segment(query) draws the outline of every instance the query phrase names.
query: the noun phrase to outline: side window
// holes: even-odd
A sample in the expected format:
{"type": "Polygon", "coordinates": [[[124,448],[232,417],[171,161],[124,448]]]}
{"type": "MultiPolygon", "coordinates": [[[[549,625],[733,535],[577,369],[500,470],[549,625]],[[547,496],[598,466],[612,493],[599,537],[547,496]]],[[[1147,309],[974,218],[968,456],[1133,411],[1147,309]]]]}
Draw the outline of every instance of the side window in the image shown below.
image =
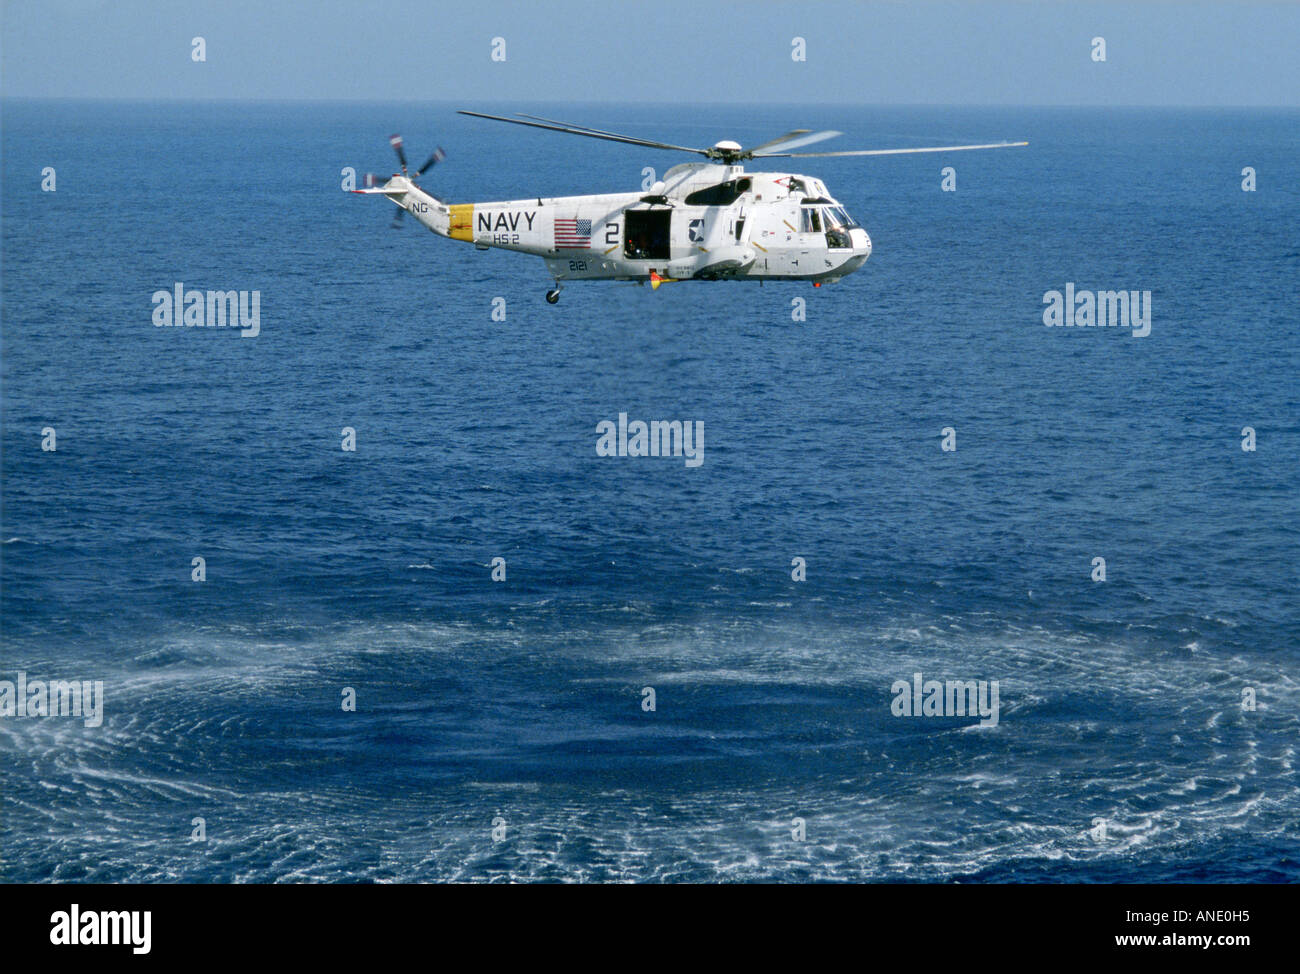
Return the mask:
{"type": "Polygon", "coordinates": [[[808,232],[821,233],[821,224],[819,211],[815,208],[807,207],[802,209],[802,231],[806,233],[808,232]]]}
{"type": "Polygon", "coordinates": [[[751,190],[751,180],[746,177],[734,181],[722,183],[693,192],[686,197],[685,201],[687,205],[713,206],[729,206],[742,195],[751,190]]]}

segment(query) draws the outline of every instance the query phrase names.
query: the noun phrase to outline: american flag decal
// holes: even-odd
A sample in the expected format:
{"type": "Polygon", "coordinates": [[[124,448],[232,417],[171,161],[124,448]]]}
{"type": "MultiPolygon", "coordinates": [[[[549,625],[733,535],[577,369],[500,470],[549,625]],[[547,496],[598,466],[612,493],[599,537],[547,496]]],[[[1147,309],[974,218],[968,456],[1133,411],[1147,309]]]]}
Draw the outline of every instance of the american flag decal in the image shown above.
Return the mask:
{"type": "Polygon", "coordinates": [[[591,231],[592,221],[588,219],[557,218],[554,222],[554,248],[559,249],[588,249],[591,244],[591,231]]]}

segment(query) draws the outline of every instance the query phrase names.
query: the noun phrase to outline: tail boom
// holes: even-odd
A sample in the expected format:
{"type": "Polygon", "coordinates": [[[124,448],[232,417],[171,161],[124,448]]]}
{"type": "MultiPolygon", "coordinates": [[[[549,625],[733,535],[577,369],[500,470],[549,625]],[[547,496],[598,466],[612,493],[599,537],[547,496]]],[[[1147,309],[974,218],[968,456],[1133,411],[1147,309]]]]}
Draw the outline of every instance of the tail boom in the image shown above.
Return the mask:
{"type": "Polygon", "coordinates": [[[462,237],[453,232],[451,217],[452,212],[463,208],[459,206],[450,206],[420,188],[406,176],[394,175],[384,185],[351,190],[356,195],[381,195],[387,197],[398,207],[408,212],[423,225],[438,235],[460,239],[469,239],[468,235],[462,237]]]}

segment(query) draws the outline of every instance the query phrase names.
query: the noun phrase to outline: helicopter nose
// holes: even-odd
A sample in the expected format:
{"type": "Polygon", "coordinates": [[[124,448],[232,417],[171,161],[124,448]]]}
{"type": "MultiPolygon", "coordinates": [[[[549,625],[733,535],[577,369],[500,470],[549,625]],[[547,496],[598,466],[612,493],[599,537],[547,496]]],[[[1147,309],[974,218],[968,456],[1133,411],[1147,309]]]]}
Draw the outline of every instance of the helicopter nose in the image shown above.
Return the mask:
{"type": "Polygon", "coordinates": [[[872,248],[872,242],[866,230],[860,227],[857,227],[852,230],[850,235],[853,248],[856,252],[862,253],[865,257],[870,255],[872,248]]]}

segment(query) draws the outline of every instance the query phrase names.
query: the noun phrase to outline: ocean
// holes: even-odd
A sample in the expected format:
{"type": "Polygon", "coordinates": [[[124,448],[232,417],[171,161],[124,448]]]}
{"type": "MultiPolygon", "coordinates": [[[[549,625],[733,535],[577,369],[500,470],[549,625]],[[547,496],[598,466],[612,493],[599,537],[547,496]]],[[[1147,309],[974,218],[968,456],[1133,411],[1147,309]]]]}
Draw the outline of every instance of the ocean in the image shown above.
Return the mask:
{"type": "Polygon", "coordinates": [[[1300,111],[627,105],[3,102],[0,679],[103,681],[103,718],[0,716],[0,878],[9,882],[839,881],[1014,882],[1294,882],[1300,879],[1300,794],[1294,765],[1300,727],[1300,338],[1294,293],[1300,266],[1300,111]],[[555,307],[541,260],[390,228],[391,204],[341,192],[346,170],[393,172],[387,135],[401,131],[413,163],[446,148],[421,185],[455,203],[627,190],[691,157],[458,117],[459,108],[533,113],[680,144],[755,143],[795,127],[844,131],[826,150],[1029,140],[1027,149],[766,163],[818,177],[873,237],[863,269],[837,283],[569,284],[555,307]],[[260,292],[260,330],[154,327],[152,294],[176,287],[260,292]],[[1044,294],[1066,288],[1151,292],[1151,329],[1044,327],[1044,294]],[[597,424],[619,417],[703,423],[704,460],[597,456],[597,424]],[[925,680],[997,682],[999,719],[894,714],[916,672],[925,680]]]}

